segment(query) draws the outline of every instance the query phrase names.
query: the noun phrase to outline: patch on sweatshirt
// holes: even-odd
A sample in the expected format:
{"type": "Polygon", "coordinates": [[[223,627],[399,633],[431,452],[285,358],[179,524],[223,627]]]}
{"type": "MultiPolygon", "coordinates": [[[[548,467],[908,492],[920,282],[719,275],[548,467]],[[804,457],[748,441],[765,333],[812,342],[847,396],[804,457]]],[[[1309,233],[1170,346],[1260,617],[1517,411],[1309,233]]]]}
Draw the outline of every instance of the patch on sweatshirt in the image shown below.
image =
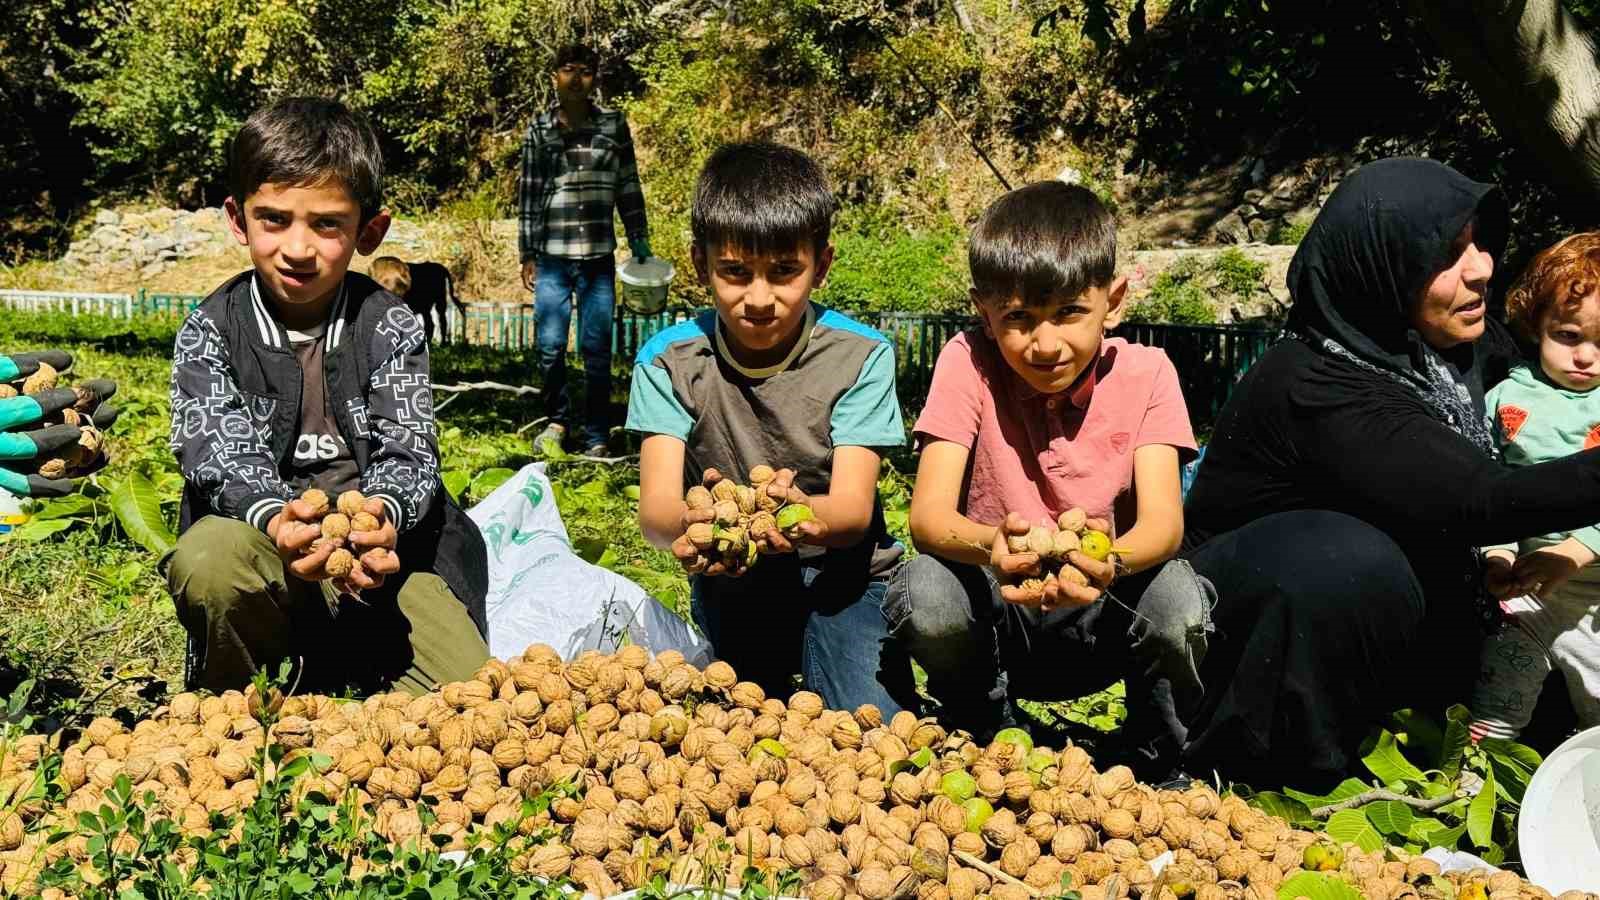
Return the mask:
{"type": "Polygon", "coordinates": [[[1528,411],[1513,405],[1505,404],[1498,407],[1497,412],[1505,441],[1513,441],[1528,417],[1528,411]]]}

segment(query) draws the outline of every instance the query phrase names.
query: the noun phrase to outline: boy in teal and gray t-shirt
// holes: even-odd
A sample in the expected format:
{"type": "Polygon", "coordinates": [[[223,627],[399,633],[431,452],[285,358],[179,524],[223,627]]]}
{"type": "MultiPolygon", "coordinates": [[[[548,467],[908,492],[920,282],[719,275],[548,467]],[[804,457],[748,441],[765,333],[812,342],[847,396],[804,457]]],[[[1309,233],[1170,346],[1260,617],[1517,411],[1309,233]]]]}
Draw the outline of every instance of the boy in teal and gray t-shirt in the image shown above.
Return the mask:
{"type": "MultiPolygon", "coordinates": [[[[1486,582],[1506,613],[1505,627],[1483,644],[1480,675],[1473,691],[1471,737],[1515,738],[1530,721],[1542,686],[1553,666],[1561,671],[1581,727],[1600,725],[1600,635],[1596,628],[1596,611],[1600,604],[1600,527],[1588,526],[1575,531],[1527,537],[1517,544],[1490,548],[1485,551],[1486,582]]],[[[1600,231],[1574,235],[1539,253],[1507,296],[1507,310],[1514,327],[1539,345],[1539,367],[1520,366],[1486,395],[1486,405],[1494,420],[1504,461],[1511,466],[1533,465],[1600,446],[1600,359],[1600,231]]]]}
{"type": "Polygon", "coordinates": [[[698,179],[691,219],[697,275],[713,294],[716,310],[660,332],[638,352],[626,427],[642,434],[640,524],[648,541],[676,554],[692,575],[692,615],[719,657],[771,695],[786,696],[794,673],[831,708],[850,709],[869,702],[890,716],[911,696],[909,659],[890,642],[881,606],[886,576],[904,550],[887,531],[876,489],[882,449],[903,445],[905,433],[895,389],[893,347],[883,336],[839,313],[813,305],[808,295],[825,277],[834,255],[828,237],[834,201],[819,167],[803,153],[780,145],[755,143],[729,145],[714,153],[698,179]],[[749,537],[766,556],[733,572],[707,561],[687,538],[688,525],[700,520],[684,501],[686,488],[728,477],[743,483],[758,464],[780,470],[774,481],[790,502],[804,500],[816,516],[792,542],[776,531],[749,537]]]}

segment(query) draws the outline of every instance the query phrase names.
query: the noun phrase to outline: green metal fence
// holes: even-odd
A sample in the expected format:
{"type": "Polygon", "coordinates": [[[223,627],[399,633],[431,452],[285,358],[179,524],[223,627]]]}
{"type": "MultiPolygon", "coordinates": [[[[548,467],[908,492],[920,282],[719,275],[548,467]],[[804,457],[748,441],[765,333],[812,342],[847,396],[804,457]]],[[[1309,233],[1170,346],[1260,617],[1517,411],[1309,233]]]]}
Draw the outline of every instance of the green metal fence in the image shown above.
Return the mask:
{"type": "MultiPolygon", "coordinates": [[[[1128,322],[1115,333],[1134,342],[1163,348],[1177,368],[1190,414],[1197,423],[1209,423],[1221,409],[1237,379],[1260,357],[1275,337],[1275,331],[1257,326],[1220,325],[1208,326],[1128,322]]],[[[894,312],[851,313],[856,319],[877,329],[895,345],[899,397],[908,410],[919,409],[926,395],[940,350],[958,332],[976,324],[968,315],[894,312]]],[[[136,315],[181,318],[203,301],[203,295],[145,292],[129,294],[0,291],[0,307],[131,317],[136,315]]],[[[453,307],[447,310],[452,341],[512,351],[533,350],[537,344],[532,304],[469,304],[464,315],[453,307]]],[[[646,316],[620,308],[614,319],[612,347],[614,361],[625,374],[640,347],[662,330],[706,311],[679,306],[646,316]]]]}

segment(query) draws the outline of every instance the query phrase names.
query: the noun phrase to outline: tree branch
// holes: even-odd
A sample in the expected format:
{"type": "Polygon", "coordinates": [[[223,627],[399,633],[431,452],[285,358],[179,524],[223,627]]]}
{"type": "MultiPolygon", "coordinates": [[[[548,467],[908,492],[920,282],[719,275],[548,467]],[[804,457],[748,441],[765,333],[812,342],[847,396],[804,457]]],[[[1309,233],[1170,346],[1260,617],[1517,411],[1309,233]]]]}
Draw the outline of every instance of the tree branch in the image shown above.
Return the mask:
{"type": "Polygon", "coordinates": [[[1032,897],[1038,898],[1043,896],[1042,892],[1037,889],[972,855],[960,850],[953,850],[951,855],[961,862],[979,870],[994,879],[1023,888],[1032,897]]]}
{"type": "Polygon", "coordinates": [[[1387,801],[1398,802],[1420,812],[1427,812],[1440,808],[1463,798],[1454,791],[1440,797],[1428,799],[1416,798],[1381,789],[1375,789],[1360,793],[1342,801],[1311,809],[1309,814],[1318,819],[1327,818],[1341,811],[1357,808],[1371,802],[1387,801]]]}
{"type": "Polygon", "coordinates": [[[976,33],[971,17],[963,1],[964,0],[952,0],[952,8],[958,24],[965,33],[970,34],[976,33]]]}
{"type": "Polygon", "coordinates": [[[450,384],[451,385],[437,384],[432,385],[433,390],[449,393],[460,393],[476,390],[496,390],[509,392],[520,395],[540,394],[540,388],[524,385],[510,385],[489,381],[482,382],[450,384]]]}
{"type": "Polygon", "coordinates": [[[435,413],[445,408],[461,394],[472,391],[481,391],[492,390],[512,393],[519,396],[528,395],[537,395],[541,393],[540,388],[523,385],[510,385],[489,381],[472,383],[445,384],[432,384],[432,390],[453,394],[434,406],[435,413]]]}

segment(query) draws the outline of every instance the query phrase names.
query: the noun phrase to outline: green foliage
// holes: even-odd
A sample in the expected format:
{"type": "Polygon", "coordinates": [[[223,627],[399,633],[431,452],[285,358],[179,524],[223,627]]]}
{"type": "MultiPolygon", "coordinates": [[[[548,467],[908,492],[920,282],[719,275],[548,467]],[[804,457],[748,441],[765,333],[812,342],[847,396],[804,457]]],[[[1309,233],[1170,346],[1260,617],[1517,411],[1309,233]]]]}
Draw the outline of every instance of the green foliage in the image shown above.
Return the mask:
{"type": "Polygon", "coordinates": [[[1201,284],[1207,270],[1195,257],[1185,257],[1156,277],[1147,296],[1126,313],[1125,320],[1131,322],[1160,322],[1182,324],[1213,324],[1216,320],[1208,292],[1201,284]]]}
{"type": "Polygon", "coordinates": [[[1312,219],[1308,217],[1275,224],[1268,237],[1268,243],[1284,245],[1298,245],[1304,238],[1310,227],[1312,219]]]}
{"type": "Polygon", "coordinates": [[[1069,725],[1084,727],[1096,732],[1109,733],[1118,729],[1127,716],[1125,683],[1119,681],[1105,690],[1062,703],[1042,703],[1034,701],[1019,701],[1019,707],[1029,716],[1046,727],[1060,729],[1069,725]]]}
{"type": "Polygon", "coordinates": [[[961,309],[966,306],[966,275],[964,261],[956,257],[961,234],[952,227],[924,234],[836,233],[834,239],[836,258],[825,285],[815,296],[823,304],[843,309],[916,312],[961,309]]]}
{"type": "Polygon", "coordinates": [[[608,32],[638,23],[639,11],[617,0],[566,0],[538,4],[499,0],[456,6],[412,2],[375,6],[344,0],[291,4],[250,0],[192,0],[179,4],[147,0],[95,3],[86,15],[99,40],[77,53],[70,88],[79,105],[77,119],[105,173],[121,179],[136,177],[190,198],[217,197],[229,139],[250,112],[272,99],[289,95],[337,96],[368,115],[383,135],[390,169],[438,189],[464,182],[501,181],[508,197],[517,145],[528,117],[551,98],[548,63],[555,47],[588,23],[608,32]]]}
{"type": "Polygon", "coordinates": [[[59,220],[86,195],[85,177],[91,165],[86,148],[70,134],[73,100],[63,85],[62,73],[70,66],[76,51],[92,39],[81,21],[92,0],[35,0],[8,6],[7,14],[0,18],[0,114],[0,170],[7,174],[0,182],[0,258],[9,261],[25,250],[37,251],[58,243],[67,235],[59,220]]]}
{"type": "Polygon", "coordinates": [[[1148,293],[1127,313],[1126,320],[1132,322],[1163,322],[1181,324],[1214,324],[1217,320],[1213,298],[1246,301],[1264,290],[1265,263],[1252,259],[1236,248],[1230,248],[1204,261],[1197,255],[1182,256],[1155,278],[1148,293]]]}
{"type": "Polygon", "coordinates": [[[1249,796],[1252,805],[1302,827],[1319,827],[1339,841],[1355,843],[1370,851],[1389,844],[1416,853],[1431,847],[1470,850],[1494,864],[1508,857],[1515,845],[1515,816],[1531,776],[1542,760],[1533,749],[1508,741],[1485,740],[1473,745],[1467,738],[1468,711],[1457,705],[1448,710],[1442,725],[1409,709],[1395,715],[1392,729],[1380,729],[1363,746],[1362,763],[1376,779],[1370,785],[1352,777],[1327,794],[1313,795],[1291,789],[1249,796]],[[1382,797],[1355,807],[1318,815],[1318,809],[1350,800],[1378,788],[1405,800],[1382,797]]]}
{"type": "Polygon", "coordinates": [[[1253,260],[1236,248],[1229,248],[1212,260],[1211,271],[1221,291],[1240,299],[1247,299],[1262,289],[1264,276],[1267,268],[1266,263],[1253,260]]]}

